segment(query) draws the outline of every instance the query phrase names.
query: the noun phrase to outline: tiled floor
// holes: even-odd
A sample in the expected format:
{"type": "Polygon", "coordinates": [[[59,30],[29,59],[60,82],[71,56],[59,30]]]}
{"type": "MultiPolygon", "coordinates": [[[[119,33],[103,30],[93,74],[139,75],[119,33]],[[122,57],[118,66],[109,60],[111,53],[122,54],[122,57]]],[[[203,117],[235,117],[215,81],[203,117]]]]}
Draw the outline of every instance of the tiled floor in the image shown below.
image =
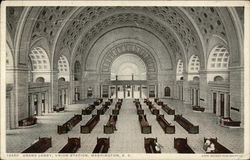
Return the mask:
{"type": "MultiPolygon", "coordinates": [[[[152,127],[152,134],[141,134],[135,106],[132,99],[126,99],[124,101],[119,114],[117,124],[117,131],[113,134],[103,134],[103,125],[107,123],[112,108],[114,108],[115,100],[105,115],[101,115],[99,122],[90,134],[80,134],[80,125],[84,125],[91,117],[91,115],[84,115],[82,121],[66,134],[61,135],[57,134],[57,125],[62,124],[77,113],[81,113],[81,109],[87,107],[88,103],[92,103],[92,101],[82,101],[81,104],[75,104],[67,106],[65,112],[53,113],[38,117],[38,125],[32,128],[11,130],[7,132],[6,142],[7,153],[16,153],[21,152],[28,147],[39,137],[52,137],[52,147],[46,151],[49,153],[57,153],[67,142],[68,137],[81,137],[81,148],[77,151],[80,153],[92,153],[97,141],[97,137],[110,137],[110,146],[109,153],[145,153],[144,146],[144,137],[157,137],[159,144],[163,145],[162,152],[165,153],[176,153],[174,146],[174,137],[187,137],[189,146],[197,153],[205,153],[203,149],[202,149],[204,137],[217,137],[218,141],[234,153],[243,153],[243,129],[235,128],[230,128],[232,129],[222,127],[216,124],[217,119],[215,115],[208,113],[193,112],[190,105],[186,105],[179,101],[175,100],[162,100],[176,110],[176,114],[181,114],[193,123],[199,125],[199,134],[190,134],[177,123],[173,120],[175,116],[166,114],[160,107],[155,104],[156,107],[160,109],[160,113],[164,115],[165,119],[176,126],[176,134],[165,134],[156,120],[155,115],[152,115],[147,106],[141,101],[142,106],[147,117],[149,123],[152,127]]],[[[97,107],[97,109],[102,106],[101,105],[97,107]]]]}

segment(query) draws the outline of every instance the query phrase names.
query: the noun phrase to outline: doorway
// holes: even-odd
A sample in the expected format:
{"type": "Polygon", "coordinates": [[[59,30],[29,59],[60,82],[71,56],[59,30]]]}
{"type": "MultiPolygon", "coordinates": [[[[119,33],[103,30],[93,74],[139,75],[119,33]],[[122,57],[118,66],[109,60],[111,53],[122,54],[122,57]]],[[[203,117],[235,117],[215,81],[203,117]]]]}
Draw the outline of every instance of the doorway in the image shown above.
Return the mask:
{"type": "Polygon", "coordinates": [[[41,105],[42,109],[41,107],[42,113],[45,113],[45,93],[42,93],[42,107],[41,105]]]}
{"type": "Polygon", "coordinates": [[[125,88],[125,97],[128,98],[132,98],[132,90],[130,85],[126,85],[125,88]]]}
{"type": "Polygon", "coordinates": [[[220,116],[224,117],[224,107],[225,103],[224,94],[220,94],[220,116]]]}
{"type": "Polygon", "coordinates": [[[215,93],[213,93],[213,113],[216,114],[216,110],[217,100],[217,94],[215,93]]]}

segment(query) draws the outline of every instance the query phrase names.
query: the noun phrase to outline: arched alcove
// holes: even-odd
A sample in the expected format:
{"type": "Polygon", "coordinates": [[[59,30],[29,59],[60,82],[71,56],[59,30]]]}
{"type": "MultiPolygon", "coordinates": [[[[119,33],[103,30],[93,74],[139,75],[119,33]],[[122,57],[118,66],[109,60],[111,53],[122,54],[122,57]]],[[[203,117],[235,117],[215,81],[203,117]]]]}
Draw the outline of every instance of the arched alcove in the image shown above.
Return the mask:
{"type": "Polygon", "coordinates": [[[44,83],[45,81],[46,80],[42,77],[37,77],[39,78],[36,78],[35,82],[38,83],[44,83]]]}
{"type": "Polygon", "coordinates": [[[127,53],[129,54],[124,54],[115,59],[116,60],[112,63],[111,70],[111,80],[115,80],[116,78],[119,80],[132,80],[133,77],[133,80],[145,80],[147,79],[146,75],[147,71],[146,70],[146,66],[144,62],[143,62],[141,58],[133,54],[131,54],[127,53]]]}
{"type": "Polygon", "coordinates": [[[67,59],[63,54],[59,59],[58,62],[58,69],[59,71],[58,76],[59,78],[63,77],[66,81],[69,81],[69,63],[67,59]]]}
{"type": "Polygon", "coordinates": [[[214,81],[214,77],[217,76],[219,76],[223,77],[224,80],[227,80],[229,76],[228,68],[229,64],[230,55],[226,47],[222,45],[216,45],[211,51],[209,55],[207,67],[207,69],[209,72],[207,75],[207,81],[214,81]],[[219,71],[219,75],[218,74],[219,71]]]}
{"type": "Polygon", "coordinates": [[[200,69],[200,61],[198,56],[196,55],[192,55],[190,58],[188,68],[188,72],[191,73],[198,73],[198,72],[200,69]]]}
{"type": "Polygon", "coordinates": [[[224,80],[223,77],[219,76],[215,76],[214,79],[215,82],[219,82],[224,80]]]}
{"type": "Polygon", "coordinates": [[[183,62],[180,58],[177,63],[176,74],[176,80],[183,80],[183,62]]]}
{"type": "Polygon", "coordinates": [[[171,91],[170,87],[165,87],[164,92],[164,96],[170,97],[171,93],[171,91]]]}
{"type": "Polygon", "coordinates": [[[81,66],[79,61],[75,61],[74,68],[74,79],[75,81],[79,81],[80,79],[81,70],[81,66]]]}
{"type": "Polygon", "coordinates": [[[30,51],[29,56],[31,61],[32,67],[32,72],[34,81],[35,80],[39,77],[44,77],[45,82],[50,82],[50,73],[49,75],[50,69],[50,62],[48,56],[48,55],[44,49],[40,47],[35,47],[30,51]]]}

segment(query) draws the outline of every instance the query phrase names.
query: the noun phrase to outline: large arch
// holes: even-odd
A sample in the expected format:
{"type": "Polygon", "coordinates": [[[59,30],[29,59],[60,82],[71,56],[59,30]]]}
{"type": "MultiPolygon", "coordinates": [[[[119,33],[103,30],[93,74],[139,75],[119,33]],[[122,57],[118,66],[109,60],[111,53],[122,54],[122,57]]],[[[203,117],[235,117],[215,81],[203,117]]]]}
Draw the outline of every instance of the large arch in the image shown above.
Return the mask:
{"type": "MultiPolygon", "coordinates": [[[[131,53],[129,54],[134,54],[141,58],[146,65],[147,71],[147,73],[149,73],[152,75],[157,75],[158,68],[157,65],[156,61],[152,55],[152,53],[146,48],[140,45],[135,43],[131,43],[127,42],[128,43],[122,43],[118,44],[113,47],[109,48],[109,47],[104,50],[105,55],[101,61],[99,67],[98,66],[100,74],[110,73],[112,64],[115,60],[118,57],[124,54],[131,53]]],[[[152,79],[149,74],[148,75],[148,79],[152,79]]]]}
{"type": "Polygon", "coordinates": [[[114,60],[111,67],[111,80],[145,80],[147,79],[146,75],[147,71],[147,68],[145,64],[142,59],[138,56],[134,54],[128,53],[124,53],[126,54],[121,55],[114,60]]]}

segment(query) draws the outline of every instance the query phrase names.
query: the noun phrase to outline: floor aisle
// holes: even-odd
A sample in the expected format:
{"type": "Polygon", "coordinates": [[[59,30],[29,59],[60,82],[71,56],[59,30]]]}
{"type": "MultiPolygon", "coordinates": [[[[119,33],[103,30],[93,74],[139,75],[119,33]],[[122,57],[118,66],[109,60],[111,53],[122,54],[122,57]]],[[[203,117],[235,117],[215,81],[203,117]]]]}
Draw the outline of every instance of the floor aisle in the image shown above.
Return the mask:
{"type": "MultiPolygon", "coordinates": [[[[221,127],[216,124],[217,119],[215,115],[208,113],[193,112],[190,105],[184,105],[181,101],[173,100],[162,100],[176,110],[176,114],[181,114],[193,123],[199,125],[200,133],[198,134],[190,134],[174,121],[173,122],[174,116],[166,114],[160,107],[155,104],[156,107],[160,109],[160,113],[164,115],[165,119],[176,126],[176,134],[165,134],[156,120],[155,115],[152,115],[148,108],[141,98],[141,103],[149,123],[152,127],[152,134],[141,134],[140,127],[136,110],[135,104],[133,103],[133,99],[124,99],[117,122],[117,131],[113,134],[103,134],[103,127],[107,122],[117,100],[114,100],[111,106],[104,115],[101,115],[99,122],[90,134],[80,134],[80,125],[84,125],[91,117],[91,115],[84,115],[83,120],[79,123],[70,131],[67,134],[57,135],[57,125],[65,122],[75,114],[81,113],[81,109],[85,108],[93,101],[82,102],[82,104],[68,105],[65,112],[47,114],[43,116],[39,116],[38,119],[39,124],[35,127],[32,128],[12,130],[7,132],[6,143],[7,143],[6,148],[8,153],[17,153],[22,151],[28,147],[39,137],[52,137],[52,147],[46,151],[49,153],[57,153],[67,142],[68,137],[81,137],[81,148],[77,151],[80,153],[91,153],[96,145],[97,137],[110,137],[110,146],[109,153],[145,153],[144,146],[144,137],[157,137],[159,143],[163,146],[162,153],[176,153],[173,143],[174,143],[174,137],[188,137],[188,143],[193,150],[197,153],[204,153],[202,146],[204,137],[218,137],[218,141],[229,149],[235,153],[239,153],[243,152],[243,129],[232,129],[221,127]]],[[[97,109],[101,107],[101,106],[96,107],[97,109]]]]}

